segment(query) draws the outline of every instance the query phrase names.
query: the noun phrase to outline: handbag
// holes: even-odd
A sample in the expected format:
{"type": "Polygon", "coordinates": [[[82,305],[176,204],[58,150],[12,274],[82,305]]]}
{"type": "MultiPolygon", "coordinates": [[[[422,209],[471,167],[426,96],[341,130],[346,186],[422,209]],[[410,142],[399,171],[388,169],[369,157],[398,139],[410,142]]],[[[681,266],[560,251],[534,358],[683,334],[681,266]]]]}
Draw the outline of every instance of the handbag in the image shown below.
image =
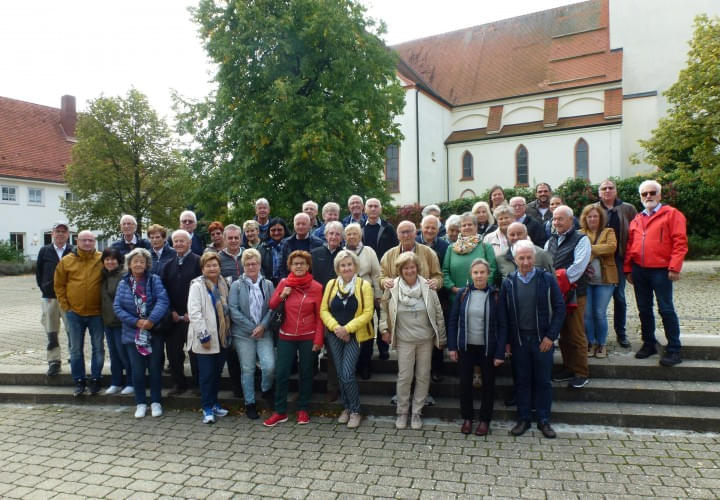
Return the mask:
{"type": "Polygon", "coordinates": [[[594,257],[589,263],[586,269],[585,274],[588,278],[589,283],[594,284],[601,283],[602,278],[601,269],[600,259],[598,257],[594,257]]]}
{"type": "Polygon", "coordinates": [[[285,303],[283,300],[272,312],[269,323],[269,327],[272,332],[276,335],[278,334],[283,323],[285,315],[285,311],[284,309],[285,303]]]}

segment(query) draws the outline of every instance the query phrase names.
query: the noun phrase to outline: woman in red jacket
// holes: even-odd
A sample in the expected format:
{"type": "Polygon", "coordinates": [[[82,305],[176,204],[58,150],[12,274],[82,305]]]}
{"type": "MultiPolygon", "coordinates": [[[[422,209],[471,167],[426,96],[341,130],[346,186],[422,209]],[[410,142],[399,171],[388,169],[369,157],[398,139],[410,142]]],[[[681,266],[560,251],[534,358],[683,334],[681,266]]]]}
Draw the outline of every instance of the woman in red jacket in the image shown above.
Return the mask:
{"type": "Polygon", "coordinates": [[[288,380],[295,355],[299,352],[299,390],[297,420],[298,424],[309,424],[308,406],[312,391],[314,352],[322,349],[324,328],[320,315],[320,307],[322,300],[322,286],[310,275],[312,259],[309,252],[297,250],[288,255],[287,265],[291,275],[280,281],[269,303],[269,307],[274,310],[284,301],[284,320],[280,329],[277,350],[275,400],[274,413],[262,423],[269,428],[288,420],[287,413],[288,380]]]}

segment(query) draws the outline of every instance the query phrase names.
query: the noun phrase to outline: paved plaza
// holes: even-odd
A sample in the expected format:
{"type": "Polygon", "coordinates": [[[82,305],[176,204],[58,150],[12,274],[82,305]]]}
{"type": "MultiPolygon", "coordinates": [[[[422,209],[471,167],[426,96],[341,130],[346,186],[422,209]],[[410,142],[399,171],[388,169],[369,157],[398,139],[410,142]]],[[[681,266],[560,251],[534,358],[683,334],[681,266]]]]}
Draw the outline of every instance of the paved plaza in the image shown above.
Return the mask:
{"type": "Polygon", "coordinates": [[[315,417],[309,425],[298,426],[290,421],[271,430],[232,414],[212,426],[202,425],[199,412],[168,412],[162,418],[135,420],[129,407],[48,406],[26,407],[2,404],[0,422],[0,496],[4,498],[220,498],[429,498],[540,498],[544,499],[653,497],[658,498],[717,498],[720,490],[720,435],[673,432],[625,431],[557,425],[558,439],[544,440],[536,429],[517,439],[507,435],[508,424],[493,424],[493,433],[485,438],[460,435],[456,423],[430,422],[422,431],[396,430],[391,419],[367,419],[356,432],[325,417],[315,417]]]}
{"type": "MultiPolygon", "coordinates": [[[[331,416],[313,415],[311,424],[299,427],[292,421],[270,430],[233,412],[213,426],[202,425],[200,412],[168,410],[162,418],[133,419],[133,406],[51,405],[0,405],[0,498],[8,498],[326,498],[548,498],[720,498],[720,434],[589,427],[557,424],[558,439],[546,440],[534,429],[518,439],[508,436],[509,422],[493,422],[491,435],[481,438],[459,434],[459,422],[427,421],[422,431],[396,430],[391,418],[366,418],[357,432],[337,424],[331,416]]],[[[0,278],[0,367],[10,371],[17,365],[45,365],[44,336],[39,321],[39,293],[31,276],[0,278]]],[[[720,335],[720,303],[717,299],[720,262],[689,262],[676,289],[676,301],[683,335],[720,335]]],[[[632,342],[639,342],[639,327],[630,286],[629,332],[632,342]]]]}

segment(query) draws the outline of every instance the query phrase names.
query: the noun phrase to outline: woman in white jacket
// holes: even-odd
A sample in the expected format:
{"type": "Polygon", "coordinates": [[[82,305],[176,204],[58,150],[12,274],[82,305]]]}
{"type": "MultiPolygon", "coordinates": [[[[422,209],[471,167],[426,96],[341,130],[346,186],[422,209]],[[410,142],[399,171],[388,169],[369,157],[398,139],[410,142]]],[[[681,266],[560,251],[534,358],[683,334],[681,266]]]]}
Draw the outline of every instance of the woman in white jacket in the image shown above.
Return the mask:
{"type": "Polygon", "coordinates": [[[229,285],[220,273],[220,260],[217,253],[207,252],[201,256],[200,262],[202,275],[191,281],[188,300],[189,327],[187,336],[186,349],[197,355],[198,375],[202,401],[203,423],[215,423],[215,418],[227,415],[228,411],[220,406],[217,399],[220,375],[225,361],[224,350],[230,343],[230,320],[228,303],[229,285]]]}

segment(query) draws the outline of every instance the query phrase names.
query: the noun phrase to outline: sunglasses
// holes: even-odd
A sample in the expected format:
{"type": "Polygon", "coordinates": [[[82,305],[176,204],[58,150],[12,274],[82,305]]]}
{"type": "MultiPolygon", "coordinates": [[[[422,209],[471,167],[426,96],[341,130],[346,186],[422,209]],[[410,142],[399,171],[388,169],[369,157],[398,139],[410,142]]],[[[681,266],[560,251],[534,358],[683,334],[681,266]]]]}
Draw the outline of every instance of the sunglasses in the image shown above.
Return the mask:
{"type": "Polygon", "coordinates": [[[657,195],[657,191],[653,190],[654,191],[649,191],[641,193],[641,197],[651,197],[657,195]]]}

